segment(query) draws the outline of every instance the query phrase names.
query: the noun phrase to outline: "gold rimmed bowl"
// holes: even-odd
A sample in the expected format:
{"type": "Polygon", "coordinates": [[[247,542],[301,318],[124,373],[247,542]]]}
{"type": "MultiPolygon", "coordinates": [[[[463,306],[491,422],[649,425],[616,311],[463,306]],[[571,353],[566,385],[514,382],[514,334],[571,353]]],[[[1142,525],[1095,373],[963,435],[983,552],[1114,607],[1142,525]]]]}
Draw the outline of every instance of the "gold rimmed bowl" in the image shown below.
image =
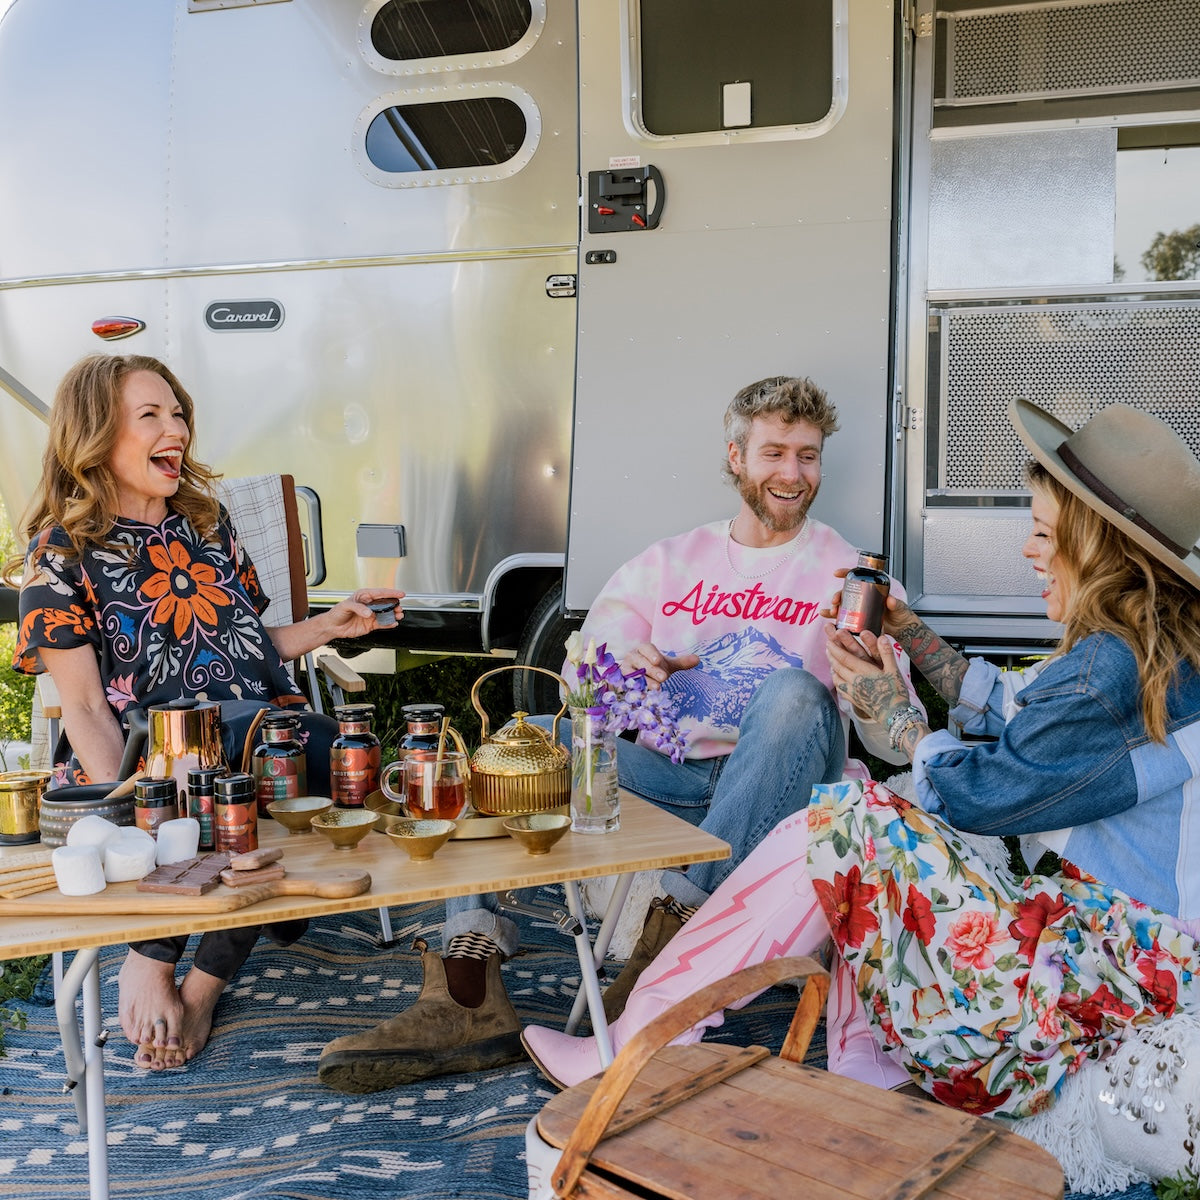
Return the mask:
{"type": "Polygon", "coordinates": [[[286,797],[267,804],[267,812],[281,825],[289,831],[289,835],[304,834],[312,832],[312,819],[328,812],[333,808],[333,801],[328,798],[315,796],[286,797]]]}
{"type": "Polygon", "coordinates": [[[393,820],[385,826],[384,831],[393,842],[403,848],[413,862],[429,861],[453,834],[456,828],[455,822],[450,820],[405,818],[393,820]]]}
{"type": "Polygon", "coordinates": [[[366,809],[331,809],[310,819],[311,828],[326,837],[336,850],[352,850],[375,826],[380,819],[380,814],[366,809]]]}
{"type": "Polygon", "coordinates": [[[544,813],[535,813],[509,818],[503,822],[504,831],[523,845],[527,853],[534,855],[543,855],[548,853],[570,828],[571,820],[569,816],[544,813]]]}

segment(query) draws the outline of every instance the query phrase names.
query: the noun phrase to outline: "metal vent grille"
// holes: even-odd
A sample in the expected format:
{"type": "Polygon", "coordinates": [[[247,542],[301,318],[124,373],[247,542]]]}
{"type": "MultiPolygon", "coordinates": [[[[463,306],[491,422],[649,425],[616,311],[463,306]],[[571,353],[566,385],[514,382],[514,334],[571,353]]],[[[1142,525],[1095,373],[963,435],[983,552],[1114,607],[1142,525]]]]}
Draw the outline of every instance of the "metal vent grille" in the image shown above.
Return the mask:
{"type": "Polygon", "coordinates": [[[943,14],[947,63],[946,92],[936,103],[954,105],[1176,88],[1200,84],[1200,0],[1092,0],[1067,7],[1059,0],[1047,4],[1000,8],[957,14],[943,14]]]}
{"type": "Polygon", "coordinates": [[[1006,408],[1014,397],[1024,396],[1076,429],[1104,406],[1121,401],[1152,413],[1172,426],[1200,457],[1200,301],[1182,301],[933,310],[941,318],[943,418],[938,429],[937,488],[961,494],[1024,489],[1022,472],[1029,455],[1009,425],[1006,408]]]}

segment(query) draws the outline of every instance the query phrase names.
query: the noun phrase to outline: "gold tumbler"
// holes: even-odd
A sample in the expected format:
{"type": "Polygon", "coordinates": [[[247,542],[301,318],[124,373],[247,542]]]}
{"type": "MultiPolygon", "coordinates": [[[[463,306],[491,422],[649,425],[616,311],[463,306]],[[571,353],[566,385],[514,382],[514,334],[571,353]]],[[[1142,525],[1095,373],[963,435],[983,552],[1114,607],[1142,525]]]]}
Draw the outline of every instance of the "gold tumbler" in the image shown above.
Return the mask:
{"type": "Polygon", "coordinates": [[[18,771],[0,773],[0,845],[20,845],[35,842],[39,839],[39,804],[43,789],[50,778],[50,773],[42,771],[18,771]]]}

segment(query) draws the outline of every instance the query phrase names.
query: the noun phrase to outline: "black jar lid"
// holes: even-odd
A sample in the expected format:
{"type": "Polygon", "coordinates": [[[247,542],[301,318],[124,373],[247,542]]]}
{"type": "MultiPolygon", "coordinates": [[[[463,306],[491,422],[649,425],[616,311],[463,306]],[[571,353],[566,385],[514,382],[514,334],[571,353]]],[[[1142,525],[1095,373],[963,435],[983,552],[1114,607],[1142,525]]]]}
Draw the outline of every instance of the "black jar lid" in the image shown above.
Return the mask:
{"type": "Polygon", "coordinates": [[[159,779],[146,776],[135,779],[134,788],[135,804],[146,806],[161,806],[176,802],[178,797],[176,780],[172,778],[159,779]]]}
{"type": "Polygon", "coordinates": [[[335,707],[334,712],[336,719],[340,722],[357,723],[368,722],[373,719],[375,711],[375,705],[367,703],[363,704],[343,705],[335,707]]]}
{"type": "Polygon", "coordinates": [[[189,790],[200,789],[209,790],[214,779],[227,774],[227,768],[223,766],[206,767],[190,768],[187,774],[187,783],[189,790]]]}
{"type": "Polygon", "coordinates": [[[263,718],[260,725],[264,728],[285,729],[299,728],[298,718],[285,712],[269,712],[263,718]]]}
{"type": "Polygon", "coordinates": [[[216,798],[237,802],[246,798],[252,798],[255,794],[255,781],[252,775],[238,772],[219,776],[213,780],[213,788],[216,798]]]}
{"type": "Polygon", "coordinates": [[[437,703],[413,703],[401,706],[401,713],[406,721],[414,723],[426,723],[440,720],[446,711],[444,705],[437,703]]]}

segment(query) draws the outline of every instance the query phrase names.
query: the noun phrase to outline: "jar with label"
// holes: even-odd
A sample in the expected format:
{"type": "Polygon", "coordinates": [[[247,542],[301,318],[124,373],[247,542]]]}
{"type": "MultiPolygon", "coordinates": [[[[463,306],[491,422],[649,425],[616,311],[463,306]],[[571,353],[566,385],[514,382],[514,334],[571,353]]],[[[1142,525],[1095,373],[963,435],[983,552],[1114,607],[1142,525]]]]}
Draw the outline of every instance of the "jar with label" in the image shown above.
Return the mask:
{"type": "Polygon", "coordinates": [[[179,817],[178,791],[175,778],[158,779],[144,776],[134,780],[134,816],[136,826],[156,837],[158,828],[165,822],[179,817]]]}
{"type": "Polygon", "coordinates": [[[246,772],[221,775],[213,780],[214,806],[214,840],[216,850],[236,854],[245,853],[258,848],[256,786],[254,777],[246,772]]]}
{"type": "Polygon", "coordinates": [[[401,714],[406,722],[406,731],[399,743],[396,756],[401,763],[413,750],[436,750],[438,746],[440,726],[445,710],[443,705],[435,703],[423,703],[402,705],[401,714]]]}
{"type": "Polygon", "coordinates": [[[215,799],[213,783],[216,778],[227,773],[225,766],[192,768],[187,773],[187,799],[188,815],[197,820],[200,827],[198,850],[209,851],[215,849],[214,834],[215,799]]]}
{"type": "Polygon", "coordinates": [[[339,706],[334,711],[339,724],[339,733],[332,743],[330,753],[330,784],[332,798],[336,806],[344,808],[362,808],[367,797],[379,788],[381,757],[380,741],[370,729],[375,707],[369,704],[339,706]]]}
{"type": "Polygon", "coordinates": [[[857,565],[849,571],[843,581],[841,604],[836,622],[836,629],[845,629],[857,636],[866,630],[878,637],[882,633],[885,605],[890,589],[890,577],[887,572],[887,558],[884,554],[859,550],[857,565]]]}
{"type": "Polygon", "coordinates": [[[299,729],[299,720],[285,713],[269,713],[263,720],[260,727],[262,741],[254,748],[252,769],[256,785],[259,815],[269,816],[267,805],[275,801],[307,795],[306,752],[296,736],[299,729]]]}

